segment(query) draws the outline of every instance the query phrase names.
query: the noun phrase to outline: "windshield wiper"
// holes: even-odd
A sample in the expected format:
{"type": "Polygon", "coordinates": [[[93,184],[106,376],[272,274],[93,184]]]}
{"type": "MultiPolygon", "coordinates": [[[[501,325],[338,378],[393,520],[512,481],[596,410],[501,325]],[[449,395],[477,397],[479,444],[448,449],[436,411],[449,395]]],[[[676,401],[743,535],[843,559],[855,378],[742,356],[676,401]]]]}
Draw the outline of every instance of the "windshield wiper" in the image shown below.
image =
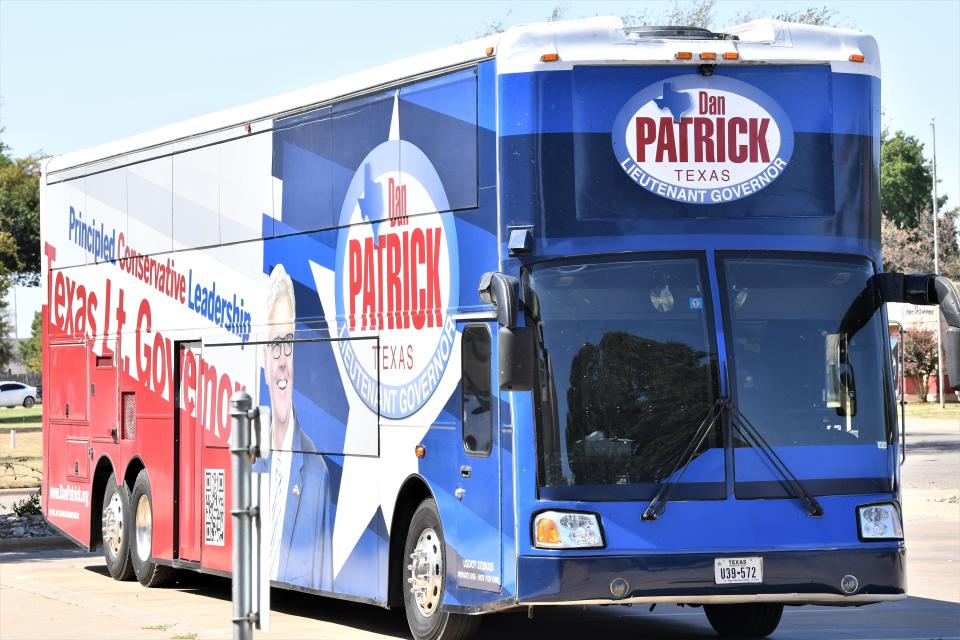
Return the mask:
{"type": "Polygon", "coordinates": [[[726,413],[730,424],[750,446],[760,451],[771,465],[781,476],[786,487],[795,497],[801,501],[810,516],[815,517],[823,514],[823,507],[790,470],[786,464],[740,410],[730,400],[720,399],[715,402],[701,423],[673,471],[668,477],[675,476],[667,484],[661,484],[660,488],[643,513],[642,520],[654,520],[663,513],[667,502],[713,427],[726,413]]]}
{"type": "Polygon", "coordinates": [[[730,412],[730,423],[733,427],[749,445],[763,453],[767,460],[782,477],[787,489],[798,499],[802,502],[810,516],[815,517],[823,514],[823,508],[816,499],[796,477],[754,426],[749,421],[746,417],[732,402],[726,401],[724,409],[730,412]]]}
{"type": "Polygon", "coordinates": [[[660,488],[642,515],[642,520],[654,520],[663,513],[665,505],[673,491],[679,483],[692,460],[696,457],[696,453],[714,426],[722,416],[725,401],[717,400],[711,407],[701,423],[673,471],[668,477],[676,475],[668,484],[661,484],[660,488]]]}

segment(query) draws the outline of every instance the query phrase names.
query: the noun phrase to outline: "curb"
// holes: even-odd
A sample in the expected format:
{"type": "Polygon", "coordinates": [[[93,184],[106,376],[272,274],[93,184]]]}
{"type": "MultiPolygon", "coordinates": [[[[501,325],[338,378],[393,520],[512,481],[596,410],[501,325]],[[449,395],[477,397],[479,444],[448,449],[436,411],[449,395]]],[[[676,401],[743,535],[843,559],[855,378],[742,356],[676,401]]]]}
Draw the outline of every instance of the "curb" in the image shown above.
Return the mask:
{"type": "Polygon", "coordinates": [[[48,549],[61,549],[80,548],[75,543],[60,535],[40,537],[8,538],[0,540],[0,553],[9,552],[18,552],[48,549]]]}
{"type": "Polygon", "coordinates": [[[29,494],[34,494],[40,491],[40,487],[26,487],[24,488],[16,488],[0,489],[0,496],[12,495],[29,494]]]}

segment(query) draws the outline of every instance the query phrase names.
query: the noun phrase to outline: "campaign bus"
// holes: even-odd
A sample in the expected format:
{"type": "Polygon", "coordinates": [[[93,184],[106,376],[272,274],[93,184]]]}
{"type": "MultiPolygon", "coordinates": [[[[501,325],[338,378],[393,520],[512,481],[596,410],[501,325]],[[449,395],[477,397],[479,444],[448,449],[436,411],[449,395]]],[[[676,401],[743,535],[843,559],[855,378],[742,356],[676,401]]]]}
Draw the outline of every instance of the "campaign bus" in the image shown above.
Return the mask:
{"type": "Polygon", "coordinates": [[[897,424],[884,302],[939,304],[947,321],[946,348],[954,359],[960,349],[960,307],[955,286],[942,277],[882,272],[879,199],[880,63],[875,40],[861,32],[761,20],[718,32],[682,27],[626,28],[614,17],[528,26],[48,161],[42,175],[44,442],[42,504],[48,522],[85,549],[102,548],[110,575],[155,587],[182,570],[231,573],[231,396],[243,390],[269,411],[270,455],[256,463],[266,480],[261,547],[273,586],[404,609],[416,640],[464,638],[494,611],[557,605],[668,603],[701,607],[718,633],[757,637],[774,632],[785,605],[861,605],[905,598],[905,551],[900,501],[901,432],[897,424]]]}

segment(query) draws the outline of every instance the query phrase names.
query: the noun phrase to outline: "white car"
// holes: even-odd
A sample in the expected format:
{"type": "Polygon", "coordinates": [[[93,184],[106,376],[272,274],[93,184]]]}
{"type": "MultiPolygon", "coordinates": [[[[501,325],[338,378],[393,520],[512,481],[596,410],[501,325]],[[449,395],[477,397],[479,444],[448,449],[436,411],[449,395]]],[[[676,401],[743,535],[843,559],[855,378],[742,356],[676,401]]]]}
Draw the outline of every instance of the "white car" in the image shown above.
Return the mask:
{"type": "Polygon", "coordinates": [[[10,381],[8,382],[0,382],[0,407],[11,407],[22,406],[28,408],[32,407],[36,403],[37,395],[37,388],[32,386],[17,382],[10,381]]]}

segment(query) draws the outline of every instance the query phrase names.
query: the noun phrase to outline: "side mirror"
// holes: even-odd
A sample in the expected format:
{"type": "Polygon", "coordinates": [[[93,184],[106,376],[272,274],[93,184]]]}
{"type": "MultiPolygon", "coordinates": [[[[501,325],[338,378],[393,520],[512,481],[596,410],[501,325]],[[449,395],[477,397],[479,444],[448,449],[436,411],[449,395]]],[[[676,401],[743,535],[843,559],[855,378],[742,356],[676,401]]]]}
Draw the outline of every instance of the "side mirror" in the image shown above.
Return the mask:
{"type": "Polygon", "coordinates": [[[848,362],[846,335],[837,333],[825,335],[825,399],[827,408],[834,408],[839,416],[855,416],[857,411],[856,398],[856,388],[853,369],[848,362]]]}
{"type": "Polygon", "coordinates": [[[842,334],[835,333],[825,335],[825,403],[828,408],[837,408],[841,406],[840,371],[842,361],[841,356],[842,334]]]}
{"type": "Polygon", "coordinates": [[[948,376],[951,388],[955,391],[960,391],[960,328],[954,327],[950,327],[945,331],[944,344],[947,376],[948,376]]]}
{"type": "Polygon", "coordinates": [[[512,328],[517,326],[517,318],[519,307],[519,279],[497,272],[488,272],[482,275],[478,289],[479,296],[482,302],[494,305],[497,316],[498,324],[502,327],[512,328]]]}
{"type": "Polygon", "coordinates": [[[530,327],[517,327],[513,328],[501,327],[498,333],[498,355],[499,373],[498,377],[499,389],[507,391],[527,391],[532,389],[534,385],[536,359],[535,354],[534,329],[530,327]]]}
{"type": "Polygon", "coordinates": [[[849,364],[844,364],[839,374],[839,382],[841,403],[837,410],[837,415],[854,417],[857,413],[856,386],[853,369],[849,364]]]}
{"type": "Polygon", "coordinates": [[[954,284],[944,276],[932,274],[879,273],[872,277],[865,288],[852,303],[842,319],[838,333],[852,335],[866,324],[876,309],[885,302],[903,302],[921,305],[939,305],[948,326],[944,342],[944,347],[947,373],[953,390],[960,390],[960,292],[954,284]]]}
{"type": "Polygon", "coordinates": [[[494,305],[500,327],[498,334],[498,382],[500,390],[515,391],[525,391],[533,389],[535,374],[535,334],[532,328],[518,326],[519,303],[519,279],[497,272],[487,272],[481,278],[478,289],[479,296],[482,302],[494,305]]]}

